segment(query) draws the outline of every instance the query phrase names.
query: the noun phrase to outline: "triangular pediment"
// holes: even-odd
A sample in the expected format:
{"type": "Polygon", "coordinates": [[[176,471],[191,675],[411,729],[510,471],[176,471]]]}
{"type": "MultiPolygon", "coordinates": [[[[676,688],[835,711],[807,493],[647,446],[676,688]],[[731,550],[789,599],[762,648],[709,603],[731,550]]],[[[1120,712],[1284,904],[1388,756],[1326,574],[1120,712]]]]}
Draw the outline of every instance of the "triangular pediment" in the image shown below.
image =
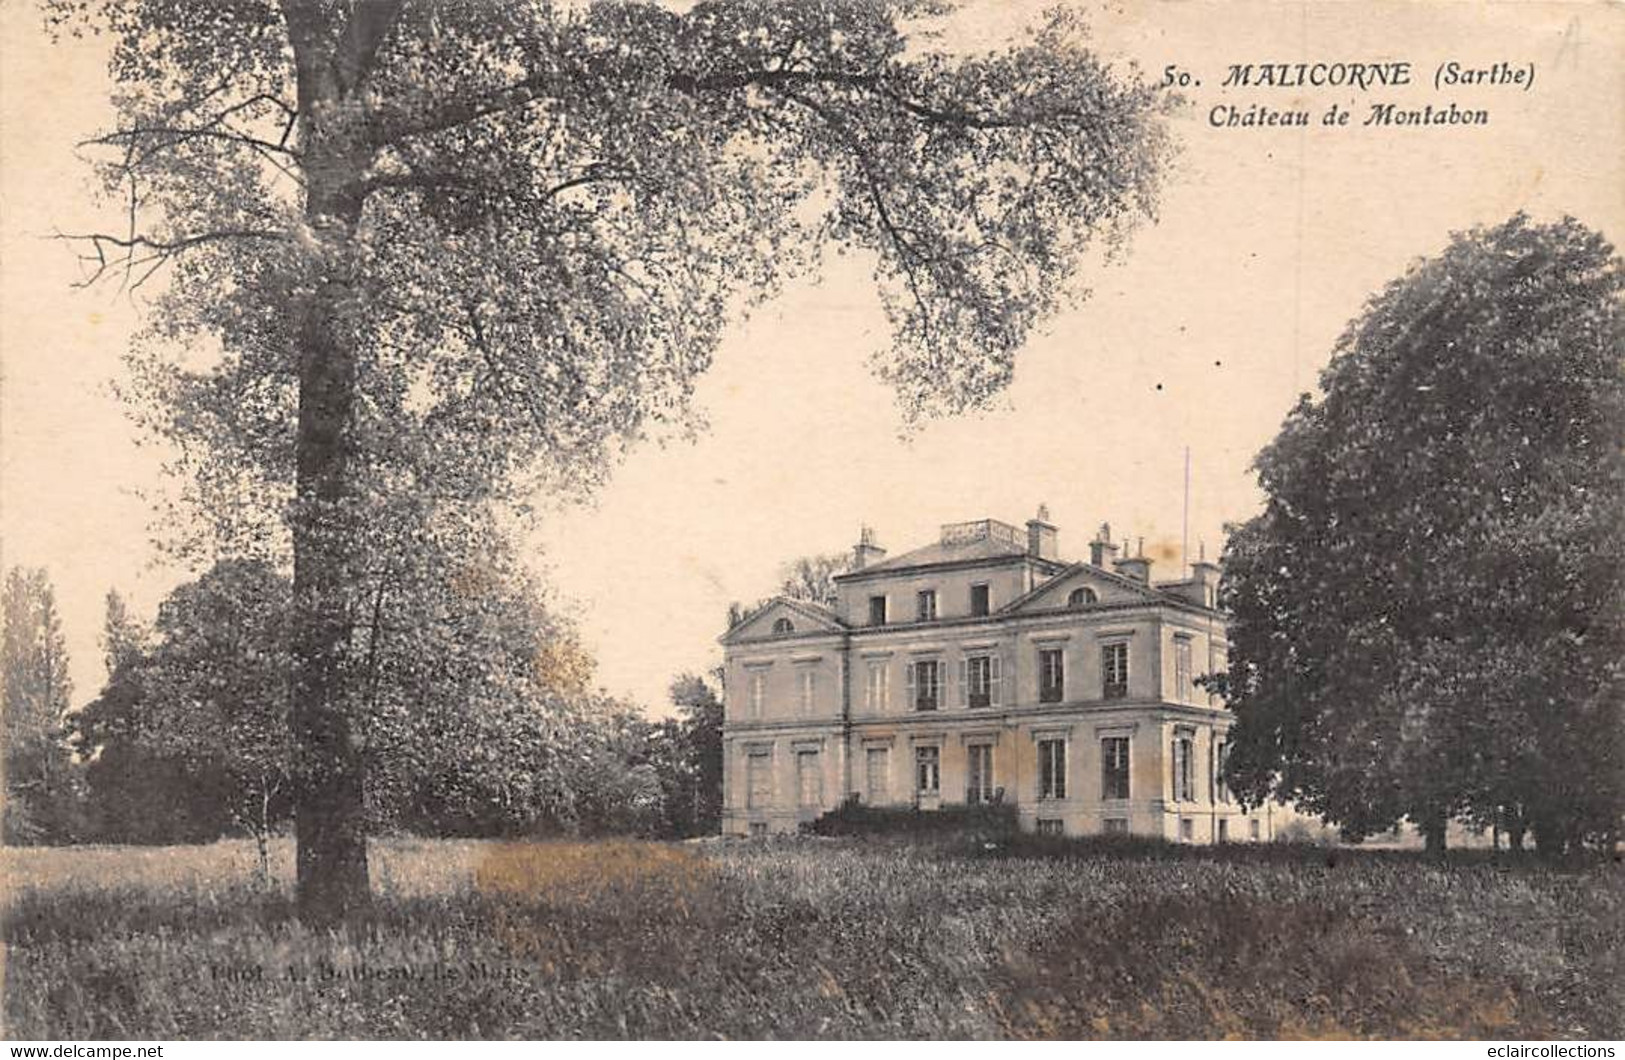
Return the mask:
{"type": "Polygon", "coordinates": [[[721,639],[724,644],[773,639],[798,635],[838,632],[844,628],[832,611],[819,605],[784,597],[776,597],[763,605],[729,630],[721,639]]]}
{"type": "Polygon", "coordinates": [[[1128,577],[1107,571],[1088,563],[1078,563],[1069,567],[1003,608],[1001,613],[1007,614],[1068,609],[1073,592],[1081,590],[1085,593],[1084,605],[1130,603],[1159,598],[1156,591],[1128,577]]]}

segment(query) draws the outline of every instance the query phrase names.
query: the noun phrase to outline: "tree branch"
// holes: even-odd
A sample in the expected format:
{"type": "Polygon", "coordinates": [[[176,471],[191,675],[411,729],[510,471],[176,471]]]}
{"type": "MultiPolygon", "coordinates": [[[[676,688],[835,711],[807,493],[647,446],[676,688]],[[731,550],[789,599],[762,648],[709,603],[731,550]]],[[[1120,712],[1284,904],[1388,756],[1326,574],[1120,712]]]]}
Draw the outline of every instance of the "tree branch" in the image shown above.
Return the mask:
{"type": "Polygon", "coordinates": [[[836,135],[848,145],[854,162],[863,175],[864,184],[879,223],[895,250],[913,299],[921,315],[921,321],[928,343],[933,333],[932,316],[916,272],[916,265],[928,264],[928,260],[905,236],[906,227],[894,222],[881,191],[880,182],[862,145],[853,140],[845,123],[820,102],[781,85],[775,88],[777,94],[810,110],[836,135]]]}
{"type": "Polygon", "coordinates": [[[221,229],[165,240],[135,234],[120,236],[104,233],[65,233],[58,231],[51,238],[59,241],[88,244],[91,252],[78,254],[80,261],[93,267],[89,276],[73,286],[87,288],[99,283],[109,269],[123,266],[126,278],[120,289],[133,289],[143,283],[165,263],[186,250],[210,243],[234,239],[256,241],[281,241],[287,239],[287,233],[272,230],[250,229],[221,229]],[[150,266],[132,286],[128,281],[134,270],[145,266],[150,266]]]}

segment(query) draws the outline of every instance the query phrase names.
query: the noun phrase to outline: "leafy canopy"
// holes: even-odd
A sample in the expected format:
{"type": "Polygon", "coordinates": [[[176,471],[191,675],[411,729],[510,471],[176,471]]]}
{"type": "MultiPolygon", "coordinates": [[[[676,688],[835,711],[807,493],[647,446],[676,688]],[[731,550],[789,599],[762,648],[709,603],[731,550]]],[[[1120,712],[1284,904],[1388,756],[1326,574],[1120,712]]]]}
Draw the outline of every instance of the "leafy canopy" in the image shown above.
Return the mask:
{"type": "Polygon", "coordinates": [[[1153,205],[1168,147],[1154,90],[1118,75],[1084,49],[1081,26],[1060,12],[1003,52],[965,57],[935,47],[928,29],[949,5],[915,1],[703,2],[681,12],[642,3],[192,2],[185,0],[57,0],[47,6],[58,27],[109,32],[119,124],[90,143],[124,226],[80,238],[90,277],[137,285],[169,266],[131,388],[151,426],[182,446],[177,466],[203,514],[253,544],[274,543],[292,487],[300,307],[332,276],[354,286],[338,327],[359,354],[353,415],[361,484],[380,497],[417,490],[458,504],[482,498],[540,465],[556,484],[590,485],[624,442],[655,424],[686,424],[693,378],[708,365],[731,310],[814,268],[825,246],[868,254],[895,339],[876,361],[909,419],[984,405],[1010,381],[1015,353],[1035,325],[1082,291],[1074,281],[1092,240],[1112,248],[1153,205]]]}
{"type": "Polygon", "coordinates": [[[1267,509],[1233,536],[1227,558],[1224,603],[1234,611],[1227,691],[1238,716],[1231,782],[1253,802],[1275,793],[1331,818],[1356,837],[1383,830],[1398,820],[1462,815],[1476,822],[1528,826],[1558,849],[1617,829],[1625,803],[1621,705],[1625,700],[1625,483],[1622,267],[1608,242],[1573,219],[1540,225],[1520,215],[1497,227],[1465,232],[1376,295],[1343,335],[1321,380],[1324,400],[1303,399],[1256,461],[1267,509]]]}

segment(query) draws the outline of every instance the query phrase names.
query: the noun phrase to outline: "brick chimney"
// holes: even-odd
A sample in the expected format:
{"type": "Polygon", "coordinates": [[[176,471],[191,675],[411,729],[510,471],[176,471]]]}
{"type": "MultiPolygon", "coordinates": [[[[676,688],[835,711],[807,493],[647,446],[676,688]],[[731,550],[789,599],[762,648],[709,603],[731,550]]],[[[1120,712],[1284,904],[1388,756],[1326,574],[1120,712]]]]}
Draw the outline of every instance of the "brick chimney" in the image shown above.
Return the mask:
{"type": "Polygon", "coordinates": [[[860,529],[860,539],[853,552],[853,570],[861,570],[873,562],[877,562],[885,557],[887,551],[875,543],[873,529],[863,525],[860,529]]]}
{"type": "Polygon", "coordinates": [[[1058,560],[1058,529],[1049,522],[1049,513],[1047,505],[1040,504],[1035,518],[1027,522],[1028,542],[1028,555],[1049,560],[1058,560]]]}
{"type": "Polygon", "coordinates": [[[1115,559],[1117,547],[1111,540],[1111,533],[1109,523],[1103,523],[1098,532],[1096,539],[1090,542],[1090,561],[1094,566],[1104,568],[1111,564],[1115,559]]]}
{"type": "Polygon", "coordinates": [[[1122,558],[1115,561],[1114,566],[1118,573],[1146,584],[1150,584],[1150,572],[1152,561],[1143,555],[1143,538],[1141,538],[1136,556],[1122,558]]]}
{"type": "Polygon", "coordinates": [[[1218,564],[1207,561],[1205,557],[1205,544],[1199,542],[1199,560],[1191,566],[1191,580],[1197,588],[1198,602],[1210,608],[1217,607],[1218,586],[1222,571],[1218,564]]]}

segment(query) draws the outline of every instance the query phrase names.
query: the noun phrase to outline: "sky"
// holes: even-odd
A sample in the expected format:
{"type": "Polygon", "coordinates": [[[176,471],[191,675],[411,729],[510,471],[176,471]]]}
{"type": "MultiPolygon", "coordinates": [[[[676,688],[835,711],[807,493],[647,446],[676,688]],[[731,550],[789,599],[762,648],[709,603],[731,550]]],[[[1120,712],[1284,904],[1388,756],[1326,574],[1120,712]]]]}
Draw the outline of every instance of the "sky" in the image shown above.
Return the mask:
{"type": "MultiPolygon", "coordinates": [[[[893,554],[930,542],[941,523],[991,517],[1020,525],[1046,503],[1066,557],[1078,558],[1102,521],[1159,557],[1153,577],[1179,576],[1185,452],[1190,449],[1189,546],[1217,556],[1225,524],[1251,517],[1261,502],[1250,466],[1301,392],[1311,390],[1338,336],[1372,293],[1460,230],[1526,210],[1540,219],[1569,213],[1617,240],[1625,220],[1625,146],[1618,124],[1625,8],[1588,4],[1219,4],[1194,1],[1084,5],[1101,57],[1159,80],[1170,63],[1193,78],[1171,123],[1181,146],[1156,222],[1139,229],[1120,258],[1072,279],[1091,297],[1034,335],[998,408],[904,433],[893,398],[867,367],[889,337],[863,261],[839,258],[818,281],[795,285],[731,329],[695,397],[710,426],[697,439],[638,447],[590,503],[548,507],[530,554],[579,624],[604,688],[662,712],[670,679],[714,664],[728,604],[768,595],[781,565],[799,555],[848,550],[865,524],[893,554]],[[1414,85],[1374,93],[1329,87],[1223,88],[1230,64],[1410,62],[1414,85]],[[1372,101],[1487,110],[1487,126],[1426,128],[1362,126],[1372,101]],[[1435,70],[1452,59],[1470,68],[1533,68],[1533,85],[1433,86],[1435,70]],[[1310,127],[1214,127],[1215,106],[1309,111],[1310,127]],[[1333,103],[1353,111],[1347,126],[1320,124],[1333,103]]],[[[163,564],[152,547],[150,492],[160,486],[161,451],[142,441],[110,390],[144,305],[110,290],[76,291],[72,251],[47,237],[95,223],[89,175],[72,144],[110,123],[103,55],[96,40],[51,46],[27,5],[0,6],[0,561],[48,568],[63,611],[78,704],[94,696],[103,679],[97,639],[107,590],[116,587],[146,616],[185,573],[163,564]]],[[[972,2],[953,14],[945,35],[955,48],[995,46],[1050,3],[972,2]]]]}

